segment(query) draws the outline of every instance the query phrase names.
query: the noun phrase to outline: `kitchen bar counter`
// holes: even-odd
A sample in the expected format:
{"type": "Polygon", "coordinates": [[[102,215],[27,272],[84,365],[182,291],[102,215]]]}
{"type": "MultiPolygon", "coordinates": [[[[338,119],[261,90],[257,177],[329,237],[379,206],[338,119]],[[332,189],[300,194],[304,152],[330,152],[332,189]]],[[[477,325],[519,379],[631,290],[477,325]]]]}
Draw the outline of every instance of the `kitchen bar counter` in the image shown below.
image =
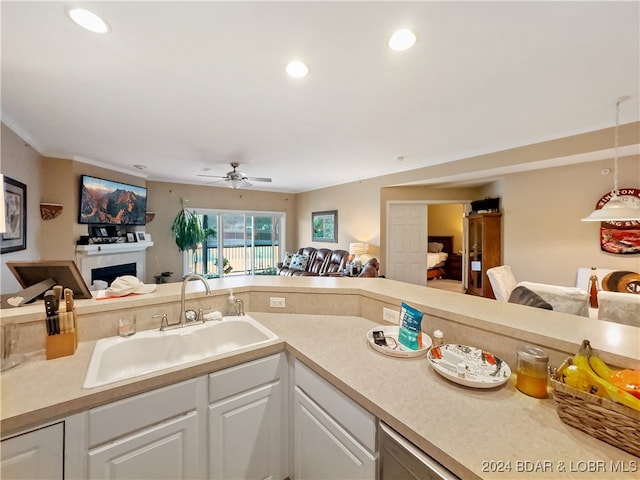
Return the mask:
{"type": "MultiPolygon", "coordinates": [[[[514,376],[502,387],[489,390],[477,390],[456,385],[442,378],[428,366],[426,359],[395,359],[376,352],[367,345],[364,334],[379,321],[359,315],[322,315],[282,313],[262,307],[260,294],[286,296],[288,309],[296,308],[295,292],[304,297],[308,308],[332,309],[330,305],[322,305],[324,292],[334,299],[358,297],[361,311],[368,313],[372,301],[398,306],[400,299],[410,301],[432,315],[427,321],[437,326],[439,321],[459,322],[468,328],[467,343],[498,351],[482,342],[477,330],[494,328],[521,342],[529,336],[543,346],[546,337],[553,348],[571,350],[581,337],[595,339],[620,330],[617,326],[601,321],[578,319],[579,332],[572,332],[573,325],[555,325],[556,336],[547,322],[556,322],[568,315],[535,316],[538,321],[529,326],[527,315],[538,313],[536,309],[501,304],[497,302],[380,279],[359,279],[355,288],[353,279],[261,280],[242,283],[210,281],[214,289],[249,293],[251,316],[280,336],[281,340],[259,348],[196,363],[90,390],[83,390],[81,386],[94,345],[93,341],[81,342],[75,355],[47,361],[36,355],[20,366],[2,373],[2,436],[92,407],[287,349],[346,394],[463,478],[511,478],[523,476],[534,478],[637,478],[639,459],[563,424],[556,415],[553,400],[529,398],[516,390],[514,376]]],[[[106,311],[179,300],[174,290],[177,284],[150,295],[112,301],[79,300],[78,310],[88,315],[96,309],[106,311]]],[[[630,368],[638,363],[638,330],[630,326],[629,336],[601,341],[610,356],[623,359],[630,368]],[[635,347],[635,355],[627,355],[635,347]]],[[[25,310],[25,316],[11,315],[12,321],[28,321],[39,313],[25,310]]],[[[462,328],[454,335],[462,342],[466,329],[462,328]]],[[[445,330],[446,341],[454,341],[448,333],[454,330],[445,330]]]]}

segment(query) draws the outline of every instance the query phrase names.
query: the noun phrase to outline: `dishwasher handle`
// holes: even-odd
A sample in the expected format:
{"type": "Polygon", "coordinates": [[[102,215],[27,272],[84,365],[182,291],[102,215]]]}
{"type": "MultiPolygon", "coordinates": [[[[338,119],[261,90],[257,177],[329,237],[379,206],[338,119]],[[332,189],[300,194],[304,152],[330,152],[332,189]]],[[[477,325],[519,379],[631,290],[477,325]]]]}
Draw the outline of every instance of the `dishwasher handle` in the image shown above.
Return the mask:
{"type": "Polygon", "coordinates": [[[444,480],[458,480],[460,479],[439,463],[417,447],[385,423],[380,420],[379,424],[382,434],[382,443],[381,454],[383,457],[386,453],[384,450],[384,437],[386,436],[391,439],[410,456],[423,465],[425,470],[428,471],[429,478],[444,480]]]}

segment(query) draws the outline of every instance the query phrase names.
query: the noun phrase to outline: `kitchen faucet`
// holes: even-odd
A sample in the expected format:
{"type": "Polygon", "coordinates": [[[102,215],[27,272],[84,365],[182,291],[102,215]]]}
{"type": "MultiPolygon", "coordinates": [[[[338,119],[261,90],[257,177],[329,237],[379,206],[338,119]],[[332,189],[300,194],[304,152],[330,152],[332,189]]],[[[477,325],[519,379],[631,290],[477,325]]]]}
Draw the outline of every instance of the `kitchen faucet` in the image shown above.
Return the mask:
{"type": "Polygon", "coordinates": [[[193,310],[185,310],[185,292],[186,286],[188,282],[194,279],[200,280],[204,284],[206,291],[206,296],[211,295],[211,291],[208,283],[205,278],[200,275],[194,274],[190,274],[185,277],[182,284],[181,293],[181,302],[180,321],[179,325],[183,327],[188,323],[198,320],[205,321],[198,318],[200,316],[193,310]]]}

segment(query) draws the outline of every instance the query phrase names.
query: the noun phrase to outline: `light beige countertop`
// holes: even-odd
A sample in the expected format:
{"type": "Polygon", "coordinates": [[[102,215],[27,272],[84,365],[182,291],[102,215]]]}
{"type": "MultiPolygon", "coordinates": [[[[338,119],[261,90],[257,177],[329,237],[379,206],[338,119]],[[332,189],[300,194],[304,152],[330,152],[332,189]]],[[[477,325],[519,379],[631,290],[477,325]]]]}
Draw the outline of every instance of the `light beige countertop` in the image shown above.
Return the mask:
{"type": "MultiPolygon", "coordinates": [[[[82,384],[95,341],[81,341],[75,355],[47,361],[40,355],[32,356],[22,365],[1,374],[1,426],[3,436],[122,398],[241,363],[286,349],[373,414],[384,421],[462,478],[512,478],[522,476],[537,478],[637,478],[640,459],[562,423],[556,414],[553,399],[535,399],[522,394],[515,388],[514,375],[502,388],[479,390],[456,385],[439,376],[428,364],[426,358],[398,359],[377,353],[365,341],[366,332],[382,321],[365,318],[364,314],[306,314],[296,300],[296,292],[309,304],[327,300],[317,293],[329,294],[332,300],[356,296],[362,311],[369,312],[371,302],[398,306],[401,299],[420,307],[430,315],[429,329],[447,321],[446,340],[481,346],[501,356],[500,350],[480,342],[487,331],[499,329],[512,351],[511,341],[521,343],[529,337],[544,345],[543,340],[559,350],[558,355],[572,351],[582,338],[599,339],[605,353],[631,368],[640,361],[638,328],[620,329],[616,324],[555,313],[543,316],[533,308],[499,304],[493,301],[380,279],[260,279],[247,281],[210,281],[211,286],[222,295],[229,287],[248,296],[250,315],[278,335],[281,339],[264,346],[187,365],[89,390],[82,390],[82,384]],[[288,297],[285,313],[263,307],[261,293],[288,297]],[[498,467],[508,465],[511,471],[498,472],[498,467]],[[456,333],[455,322],[467,327],[456,333]],[[626,470],[614,471],[614,464],[626,470]]],[[[86,300],[77,302],[78,311],[86,314],[179,301],[179,284],[173,284],[150,295],[107,301],[86,300]]],[[[22,316],[9,309],[11,321],[37,322],[40,306],[26,307],[22,316]]],[[[201,294],[193,281],[193,296],[201,294]]]]}

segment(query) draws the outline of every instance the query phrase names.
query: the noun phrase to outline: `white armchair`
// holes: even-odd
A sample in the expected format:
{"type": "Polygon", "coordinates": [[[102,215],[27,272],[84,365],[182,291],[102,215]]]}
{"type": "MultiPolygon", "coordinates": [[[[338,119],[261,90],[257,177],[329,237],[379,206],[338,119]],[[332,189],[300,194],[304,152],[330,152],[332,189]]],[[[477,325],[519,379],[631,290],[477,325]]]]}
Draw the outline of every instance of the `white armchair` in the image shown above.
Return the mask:
{"type": "Polygon", "coordinates": [[[617,292],[611,292],[602,290],[598,292],[598,318],[623,324],[640,327],[640,295],[636,294],[617,292]]]}
{"type": "Polygon", "coordinates": [[[490,281],[496,300],[500,301],[507,302],[512,291],[515,287],[517,282],[509,265],[502,265],[488,269],[486,273],[490,281]]]}
{"type": "Polygon", "coordinates": [[[589,296],[588,292],[579,288],[529,282],[524,281],[518,283],[517,286],[523,286],[531,290],[536,293],[552,306],[554,311],[567,313],[587,317],[589,316],[589,296]]]}

